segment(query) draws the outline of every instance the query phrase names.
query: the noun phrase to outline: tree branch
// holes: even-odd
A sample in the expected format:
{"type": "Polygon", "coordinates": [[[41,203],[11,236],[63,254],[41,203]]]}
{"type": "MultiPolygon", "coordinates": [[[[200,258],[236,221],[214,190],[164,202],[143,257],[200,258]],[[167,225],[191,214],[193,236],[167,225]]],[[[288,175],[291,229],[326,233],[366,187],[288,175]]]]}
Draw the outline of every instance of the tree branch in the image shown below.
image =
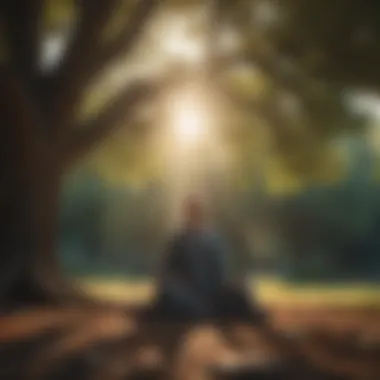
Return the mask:
{"type": "Polygon", "coordinates": [[[54,136],[60,140],[65,133],[71,133],[67,129],[70,124],[75,112],[75,107],[81,98],[86,87],[96,74],[98,74],[121,50],[125,51],[132,47],[140,31],[145,24],[147,16],[152,13],[155,4],[158,0],[141,0],[132,19],[133,21],[126,26],[124,35],[119,39],[106,48],[101,46],[100,39],[100,35],[118,4],[118,0],[108,1],[104,1],[82,0],[82,21],[74,43],[66,60],[62,67],[57,74],[58,79],[56,87],[56,95],[53,100],[52,114],[55,118],[56,130],[54,136]]]}
{"type": "MultiPolygon", "coordinates": [[[[316,89],[320,90],[320,83],[315,81],[299,68],[288,62],[279,54],[275,50],[273,46],[268,47],[268,42],[263,40],[263,36],[257,33],[256,38],[258,46],[266,46],[265,50],[257,48],[253,49],[246,48],[240,55],[220,57],[216,66],[221,71],[229,68],[235,64],[247,61],[259,68],[262,73],[272,79],[280,89],[275,92],[279,93],[283,91],[293,94],[309,111],[320,112],[321,104],[321,94],[316,89]]],[[[263,118],[275,127],[280,140],[286,140],[288,134],[292,128],[284,116],[276,106],[276,98],[270,102],[255,100],[257,101],[246,102],[245,107],[255,114],[263,118]]],[[[223,25],[228,18],[231,12],[231,2],[224,0],[213,0],[215,17],[214,23],[223,25]]],[[[241,104],[240,99],[233,99],[234,104],[241,104]]]]}
{"type": "Polygon", "coordinates": [[[93,57],[94,52],[98,47],[98,40],[101,32],[104,28],[113,9],[117,0],[102,1],[96,0],[78,0],[78,14],[79,19],[72,43],[68,50],[63,61],[51,81],[52,85],[50,89],[52,91],[51,108],[51,116],[58,139],[63,128],[70,121],[74,107],[77,103],[82,93],[84,80],[83,75],[87,80],[86,69],[93,57]]]}
{"type": "Polygon", "coordinates": [[[311,77],[298,65],[291,61],[287,61],[285,57],[280,54],[273,48],[261,54],[258,50],[248,53],[248,60],[260,69],[265,74],[273,80],[278,85],[280,90],[286,91],[296,96],[298,100],[303,107],[305,114],[311,122],[318,124],[318,129],[323,129],[324,125],[329,130],[333,123],[337,123],[345,115],[347,111],[343,105],[340,97],[337,93],[341,89],[336,89],[332,86],[326,87],[322,82],[311,77]]]}
{"type": "MultiPolygon", "coordinates": [[[[32,149],[41,149],[44,145],[44,140],[42,135],[39,130],[40,115],[33,99],[27,92],[23,81],[8,68],[0,66],[0,132],[5,141],[8,141],[7,135],[9,139],[20,139],[19,143],[23,145],[21,152],[23,156],[32,149]]],[[[27,160],[29,165],[29,158],[27,160]]],[[[5,148],[9,149],[9,146],[5,148]]]]}
{"type": "Polygon", "coordinates": [[[270,100],[249,100],[243,99],[230,91],[225,85],[219,83],[218,87],[220,91],[232,105],[238,109],[242,109],[250,115],[260,118],[269,124],[273,129],[276,138],[275,141],[277,146],[282,150],[290,148],[294,135],[294,129],[290,122],[280,111],[274,101],[274,96],[272,96],[270,100]]]}
{"type": "Polygon", "coordinates": [[[116,38],[100,51],[97,60],[99,66],[103,66],[120,55],[128,53],[130,49],[134,46],[134,43],[151,17],[160,2],[159,0],[141,0],[136,6],[131,17],[131,21],[125,24],[125,26],[116,38]]]}
{"type": "Polygon", "coordinates": [[[57,74],[57,76],[60,80],[62,85],[65,84],[65,80],[81,67],[81,66],[86,64],[88,60],[87,54],[92,53],[98,49],[99,38],[107,23],[108,22],[113,11],[117,5],[118,0],[101,1],[97,0],[77,0],[78,6],[79,19],[73,41],[57,74]]]}
{"type": "Polygon", "coordinates": [[[244,18],[244,11],[248,11],[247,6],[252,7],[247,2],[241,1],[235,1],[240,5],[223,0],[219,0],[219,19],[221,23],[234,23],[237,29],[242,30],[248,39],[248,44],[242,53],[240,57],[226,57],[221,63],[222,68],[229,67],[235,62],[248,61],[260,69],[260,71],[272,79],[279,88],[296,96],[306,112],[305,113],[311,120],[315,120],[319,125],[330,124],[331,120],[336,121],[337,117],[341,116],[346,112],[340,103],[340,97],[335,93],[341,89],[335,89],[331,85],[327,90],[322,81],[312,77],[297,61],[297,65],[294,60],[288,59],[289,55],[281,53],[277,43],[268,35],[264,32],[256,28],[244,18]],[[241,10],[234,15],[234,9],[241,10]],[[328,96],[335,92],[334,96],[328,96]]]}
{"type": "Polygon", "coordinates": [[[133,109],[144,100],[148,99],[156,93],[155,85],[143,83],[136,83],[122,92],[112,104],[107,107],[100,115],[83,126],[74,125],[70,128],[71,132],[71,137],[65,145],[64,150],[65,164],[69,165],[75,162],[76,160],[99,144],[120,125],[123,119],[132,113],[133,109]]]}
{"type": "MultiPolygon", "coordinates": [[[[343,126],[356,131],[362,125],[351,113],[344,104],[341,97],[338,93],[340,89],[333,86],[328,87],[320,81],[312,77],[296,63],[288,60],[282,55],[280,55],[273,46],[264,50],[256,49],[251,49],[245,52],[239,57],[226,57],[225,61],[221,61],[222,68],[227,68],[237,63],[247,61],[251,63],[265,75],[273,81],[277,88],[277,93],[291,94],[295,97],[300,106],[301,114],[304,120],[311,128],[316,137],[324,138],[339,130],[343,126]]],[[[286,119],[285,115],[280,115],[282,112],[271,105],[263,106],[257,102],[253,102],[247,106],[267,120],[271,120],[272,126],[277,124],[276,133],[282,133],[288,129],[279,128],[280,125],[284,126],[286,119]],[[272,121],[277,118],[276,124],[272,121]]],[[[262,46],[264,42],[257,45],[262,46]]]]}

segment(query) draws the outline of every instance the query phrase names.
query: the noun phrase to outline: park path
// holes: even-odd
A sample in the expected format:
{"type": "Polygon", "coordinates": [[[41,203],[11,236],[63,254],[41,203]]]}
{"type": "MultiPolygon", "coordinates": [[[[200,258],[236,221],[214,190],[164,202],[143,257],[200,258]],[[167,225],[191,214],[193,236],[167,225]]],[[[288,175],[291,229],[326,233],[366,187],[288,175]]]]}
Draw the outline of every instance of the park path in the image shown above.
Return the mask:
{"type": "MultiPolygon", "coordinates": [[[[248,326],[236,325],[223,333],[215,326],[208,325],[187,327],[156,325],[145,329],[137,318],[119,309],[48,309],[28,310],[0,317],[0,380],[56,380],[71,379],[92,380],[153,379],[206,380],[218,377],[207,369],[234,366],[243,360],[255,361],[258,368],[274,368],[285,356],[275,341],[268,338],[265,332],[248,326]],[[167,363],[168,351],[172,360],[167,363]]],[[[272,312],[272,324],[306,353],[319,371],[313,378],[317,379],[380,380],[380,313],[359,311],[283,310],[272,312]]],[[[273,372],[272,380],[278,379],[273,372]]]]}

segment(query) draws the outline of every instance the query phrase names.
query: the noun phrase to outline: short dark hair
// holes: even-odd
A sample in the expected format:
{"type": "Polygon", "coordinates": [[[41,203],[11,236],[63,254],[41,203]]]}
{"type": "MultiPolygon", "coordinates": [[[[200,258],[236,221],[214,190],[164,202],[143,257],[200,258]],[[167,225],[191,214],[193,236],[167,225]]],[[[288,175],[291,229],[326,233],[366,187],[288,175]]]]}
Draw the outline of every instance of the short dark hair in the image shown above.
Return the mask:
{"type": "Polygon", "coordinates": [[[201,199],[198,197],[193,195],[188,197],[187,197],[184,202],[184,209],[186,213],[194,215],[203,215],[203,210],[204,208],[201,199]]]}

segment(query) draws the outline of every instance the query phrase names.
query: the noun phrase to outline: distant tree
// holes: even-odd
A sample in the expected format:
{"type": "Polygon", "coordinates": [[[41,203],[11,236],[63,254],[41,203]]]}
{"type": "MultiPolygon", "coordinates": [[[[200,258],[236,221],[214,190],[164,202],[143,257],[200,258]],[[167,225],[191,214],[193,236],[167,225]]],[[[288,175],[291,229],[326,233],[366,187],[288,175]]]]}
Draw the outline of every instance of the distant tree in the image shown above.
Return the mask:
{"type": "MultiPolygon", "coordinates": [[[[273,214],[271,218],[276,220],[283,238],[289,242],[293,249],[287,258],[295,268],[303,261],[311,261],[317,259],[324,260],[327,266],[331,266],[331,275],[352,277],[357,276],[365,277],[367,272],[368,278],[372,270],[371,266],[378,254],[378,248],[379,240],[376,234],[379,205],[378,186],[371,178],[371,163],[364,157],[368,155],[360,150],[356,154],[352,168],[346,180],[339,184],[310,187],[301,193],[272,202],[273,214]]],[[[322,272],[318,275],[323,276],[322,272]]]]}
{"type": "Polygon", "coordinates": [[[105,211],[105,200],[107,189],[102,181],[95,177],[83,172],[80,176],[72,176],[64,188],[63,186],[60,219],[60,241],[62,249],[60,256],[63,260],[68,253],[63,247],[76,247],[80,253],[90,262],[101,257],[103,248],[102,244],[104,239],[103,222],[105,211]]]}

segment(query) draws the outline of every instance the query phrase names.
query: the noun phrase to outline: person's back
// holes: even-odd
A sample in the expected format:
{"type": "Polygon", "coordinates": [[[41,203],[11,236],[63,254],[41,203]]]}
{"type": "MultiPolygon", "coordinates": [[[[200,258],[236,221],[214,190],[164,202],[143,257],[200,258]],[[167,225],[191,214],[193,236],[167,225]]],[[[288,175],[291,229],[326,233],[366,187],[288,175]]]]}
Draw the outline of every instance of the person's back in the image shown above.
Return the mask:
{"type": "Polygon", "coordinates": [[[202,318],[231,318],[257,320],[262,318],[260,311],[250,303],[250,297],[246,289],[229,285],[225,247],[217,235],[205,226],[202,205],[196,200],[190,200],[185,206],[185,226],[172,240],[168,247],[166,257],[164,257],[161,280],[158,286],[158,314],[167,317],[192,320],[202,318]]]}
{"type": "Polygon", "coordinates": [[[173,238],[164,261],[162,280],[160,287],[162,291],[167,297],[172,305],[177,305],[185,314],[194,315],[207,315],[213,313],[214,303],[218,296],[225,281],[225,259],[223,247],[214,233],[208,230],[205,226],[202,206],[195,200],[189,200],[185,209],[185,227],[173,238]]]}
{"type": "Polygon", "coordinates": [[[181,278],[182,283],[185,284],[201,295],[210,298],[217,293],[225,280],[225,266],[223,249],[217,238],[209,233],[202,231],[184,231],[175,237],[167,258],[166,265],[166,275],[169,279],[172,276],[181,278]]]}

